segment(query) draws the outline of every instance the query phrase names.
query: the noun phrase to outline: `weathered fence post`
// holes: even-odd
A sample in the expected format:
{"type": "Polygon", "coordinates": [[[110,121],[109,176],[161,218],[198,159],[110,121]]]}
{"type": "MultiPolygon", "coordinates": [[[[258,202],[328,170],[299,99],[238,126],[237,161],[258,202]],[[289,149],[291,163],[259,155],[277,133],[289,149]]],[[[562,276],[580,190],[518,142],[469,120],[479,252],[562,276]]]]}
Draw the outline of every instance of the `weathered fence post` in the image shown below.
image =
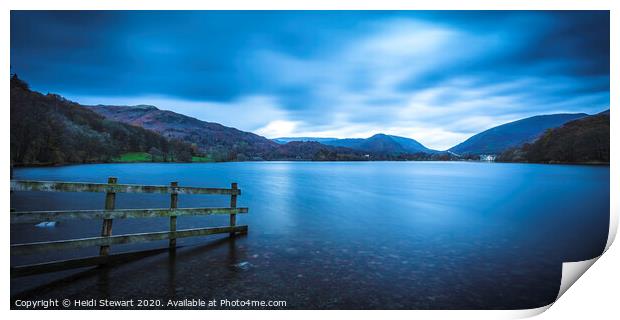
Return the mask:
{"type": "MultiPolygon", "coordinates": [[[[170,208],[175,210],[178,206],[178,194],[176,190],[176,187],[178,187],[178,182],[171,182],[170,185],[173,189],[171,193],[171,197],[170,208]]],[[[170,232],[176,232],[177,226],[177,219],[176,215],[171,215],[170,218],[170,232]]],[[[173,235],[171,235],[169,241],[169,247],[172,249],[176,248],[176,237],[173,235]]]]}
{"type": "MultiPolygon", "coordinates": [[[[231,183],[231,187],[232,191],[230,201],[230,207],[232,208],[236,208],[237,202],[237,196],[236,191],[238,188],[238,186],[236,182],[232,182],[234,183],[231,183]]],[[[230,217],[230,226],[233,227],[236,225],[236,214],[231,214],[230,217]]],[[[229,233],[229,236],[232,237],[236,234],[235,233],[234,231],[229,233]]]]}
{"type": "MultiPolygon", "coordinates": [[[[109,192],[109,190],[106,194],[105,203],[105,210],[115,210],[115,192],[109,192]]],[[[102,226],[101,236],[108,237],[106,236],[111,236],[112,232],[112,227],[113,219],[104,219],[102,226]]],[[[109,246],[105,245],[100,247],[100,255],[109,255],[109,246]]],[[[117,178],[113,177],[108,177],[108,185],[115,185],[117,182],[117,178]]]]}

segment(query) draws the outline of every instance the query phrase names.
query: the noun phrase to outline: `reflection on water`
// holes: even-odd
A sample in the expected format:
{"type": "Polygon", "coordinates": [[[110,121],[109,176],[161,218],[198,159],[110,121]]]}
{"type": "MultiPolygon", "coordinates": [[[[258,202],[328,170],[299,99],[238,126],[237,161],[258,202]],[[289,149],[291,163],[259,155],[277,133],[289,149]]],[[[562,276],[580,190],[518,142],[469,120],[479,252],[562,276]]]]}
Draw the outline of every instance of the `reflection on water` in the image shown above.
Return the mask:
{"type": "MultiPolygon", "coordinates": [[[[211,164],[112,164],[23,169],[14,170],[15,179],[105,182],[108,176],[119,177],[119,183],[164,184],[175,181],[188,186],[228,187],[233,180],[243,190],[237,205],[250,207],[249,215],[238,215],[238,223],[250,225],[249,234],[232,240],[225,236],[179,239],[179,248],[172,252],[165,251],[136,261],[76,276],[76,271],[11,280],[12,295],[32,289],[27,293],[41,297],[177,298],[287,300],[289,308],[529,308],[548,304],[557,296],[562,262],[588,259],[601,254],[607,237],[609,210],[609,167],[448,162],[344,162],[330,163],[308,162],[247,162],[211,164]],[[49,283],[72,274],[71,280],[49,283]]],[[[47,193],[12,193],[11,207],[18,210],[91,209],[103,207],[104,194],[47,193]]],[[[99,232],[101,221],[72,221],[59,223],[56,228],[42,229],[29,225],[11,225],[11,243],[96,236],[99,232]]],[[[166,230],[169,219],[114,220],[113,234],[166,230]]],[[[117,194],[117,208],[168,207],[169,195],[117,194]]],[[[97,254],[97,248],[12,258],[12,265],[97,254]]],[[[229,199],[224,196],[179,195],[179,207],[227,206],[229,199]]],[[[226,225],[229,217],[179,217],[178,228],[226,225]]],[[[165,248],[167,240],[153,243],[113,246],[112,253],[142,249],[165,248]]]]}

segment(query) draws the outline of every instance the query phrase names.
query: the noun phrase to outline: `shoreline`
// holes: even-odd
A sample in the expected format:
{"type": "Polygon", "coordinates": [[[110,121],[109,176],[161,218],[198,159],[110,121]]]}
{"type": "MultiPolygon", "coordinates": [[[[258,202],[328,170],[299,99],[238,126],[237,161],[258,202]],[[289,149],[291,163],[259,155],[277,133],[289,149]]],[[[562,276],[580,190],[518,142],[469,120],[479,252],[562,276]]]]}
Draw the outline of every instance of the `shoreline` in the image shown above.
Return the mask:
{"type": "Polygon", "coordinates": [[[512,162],[496,161],[460,160],[344,160],[340,161],[336,160],[287,159],[278,159],[276,160],[259,160],[237,161],[208,161],[186,162],[174,162],[152,161],[147,161],[141,162],[137,161],[119,162],[98,162],[76,163],[52,164],[27,164],[11,165],[11,170],[19,168],[48,168],[81,165],[112,164],[194,164],[217,163],[266,162],[458,162],[481,163],[496,163],[529,164],[552,165],[577,165],[600,166],[610,166],[610,162],[598,162],[594,161],[588,162],[512,162]]]}

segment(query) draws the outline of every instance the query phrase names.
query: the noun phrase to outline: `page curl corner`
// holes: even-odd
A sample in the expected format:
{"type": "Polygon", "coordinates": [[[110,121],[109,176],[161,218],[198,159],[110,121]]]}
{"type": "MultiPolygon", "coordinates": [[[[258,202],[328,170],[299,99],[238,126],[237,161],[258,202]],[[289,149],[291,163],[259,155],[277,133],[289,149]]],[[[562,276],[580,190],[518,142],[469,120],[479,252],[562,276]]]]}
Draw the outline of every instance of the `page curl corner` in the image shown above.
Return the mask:
{"type": "Polygon", "coordinates": [[[600,256],[587,260],[574,262],[566,262],[562,264],[562,275],[560,287],[556,301],[594,264],[600,257],[600,256]]]}

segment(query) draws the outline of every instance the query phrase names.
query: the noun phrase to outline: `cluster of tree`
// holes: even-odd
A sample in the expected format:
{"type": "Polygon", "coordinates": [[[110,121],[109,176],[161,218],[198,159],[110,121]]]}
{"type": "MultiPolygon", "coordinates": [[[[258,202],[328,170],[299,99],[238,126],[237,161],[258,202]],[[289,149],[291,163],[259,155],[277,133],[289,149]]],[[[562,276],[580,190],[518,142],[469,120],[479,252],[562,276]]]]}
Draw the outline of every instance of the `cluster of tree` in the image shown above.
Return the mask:
{"type": "Polygon", "coordinates": [[[314,141],[295,141],[280,145],[279,145],[263,155],[264,160],[301,160],[324,161],[350,161],[367,160],[363,153],[348,148],[328,146],[314,141]]]}
{"type": "Polygon", "coordinates": [[[517,148],[512,148],[502,153],[496,161],[513,162],[554,163],[609,163],[610,155],[610,121],[609,110],[602,113],[566,123],[561,127],[548,130],[533,143],[527,143],[517,148]]]}
{"type": "Polygon", "coordinates": [[[400,154],[380,153],[371,154],[372,160],[389,161],[449,161],[462,160],[455,155],[448,152],[435,152],[431,153],[423,152],[417,152],[415,153],[404,153],[400,154]]]}
{"type": "Polygon", "coordinates": [[[266,154],[266,160],[301,160],[324,161],[441,161],[458,160],[458,157],[448,152],[426,153],[427,152],[405,153],[373,152],[366,152],[349,148],[327,145],[314,141],[293,141],[277,146],[279,147],[270,153],[266,154]]]}
{"type": "Polygon", "coordinates": [[[126,152],[151,152],[159,154],[163,161],[191,161],[192,152],[191,145],[181,141],[172,141],[152,131],[118,122],[109,120],[80,105],[53,94],[44,95],[30,90],[28,84],[15,75],[11,75],[10,119],[11,161],[13,165],[42,165],[76,163],[107,162],[126,152]]]}

